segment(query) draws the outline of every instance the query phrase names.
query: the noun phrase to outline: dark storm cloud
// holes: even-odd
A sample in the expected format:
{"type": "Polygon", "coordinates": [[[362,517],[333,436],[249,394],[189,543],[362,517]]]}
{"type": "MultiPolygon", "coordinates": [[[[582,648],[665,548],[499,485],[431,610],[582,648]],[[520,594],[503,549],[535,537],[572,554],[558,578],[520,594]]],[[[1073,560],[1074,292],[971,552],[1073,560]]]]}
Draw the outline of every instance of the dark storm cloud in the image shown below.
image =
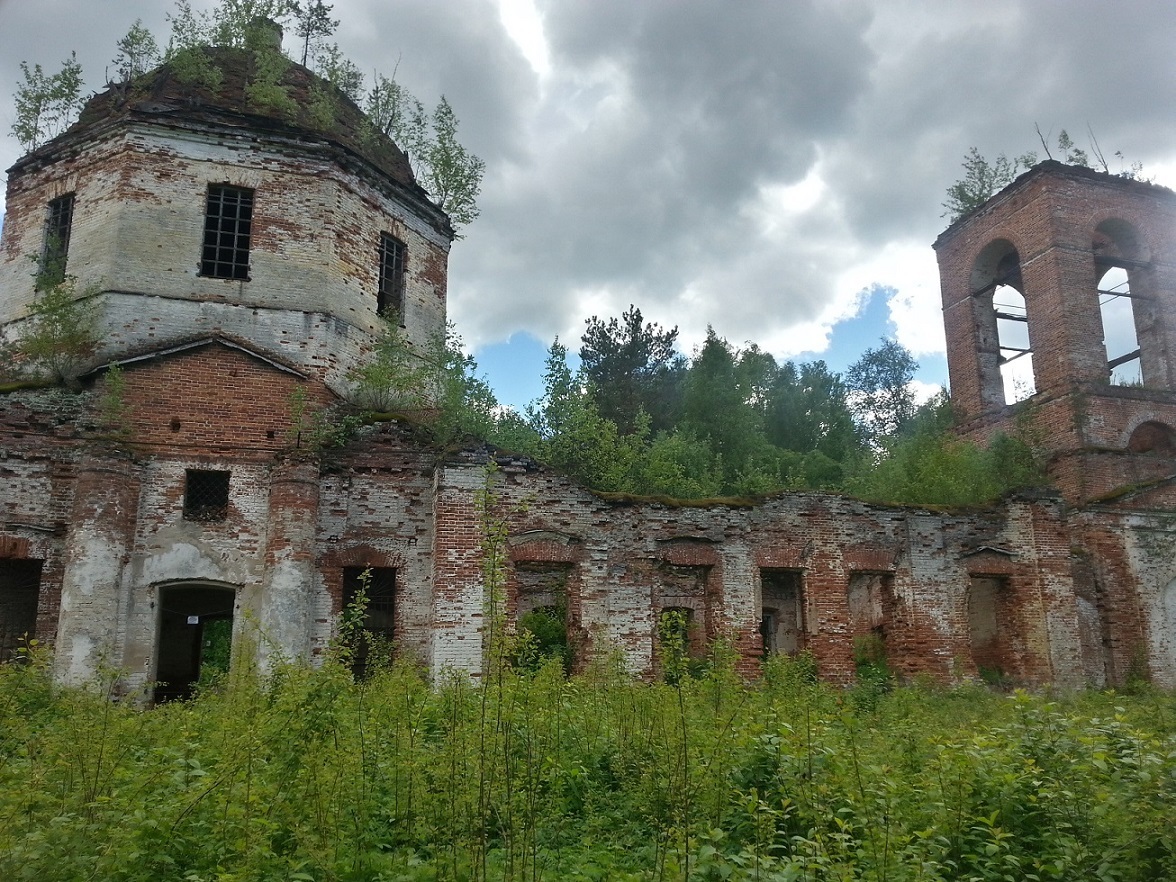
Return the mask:
{"type": "MultiPolygon", "coordinates": [[[[487,202],[486,225],[493,218],[514,236],[509,243],[494,235],[491,249],[481,252],[480,232],[471,231],[469,256],[483,324],[511,305],[487,297],[503,247],[525,255],[503,267],[511,271],[521,262],[532,269],[523,289],[512,292],[528,301],[526,310],[548,335],[578,322],[576,289],[611,289],[610,306],[623,309],[630,298],[669,321],[686,291],[724,262],[763,264],[753,225],[739,214],[765,183],[799,181],[815,161],[820,140],[838,130],[867,80],[871,53],[862,40],[868,17],[852,8],[795,4],[615,3],[552,3],[544,8],[553,72],[546,100],[557,105],[544,142],[535,146],[529,180],[487,202]]],[[[805,299],[803,283],[791,307],[810,316],[819,304],[805,299]]],[[[701,328],[715,313],[694,318],[701,328]]],[[[746,290],[714,293],[747,297],[746,290]]],[[[781,271],[763,274],[779,280],[781,271]]]]}

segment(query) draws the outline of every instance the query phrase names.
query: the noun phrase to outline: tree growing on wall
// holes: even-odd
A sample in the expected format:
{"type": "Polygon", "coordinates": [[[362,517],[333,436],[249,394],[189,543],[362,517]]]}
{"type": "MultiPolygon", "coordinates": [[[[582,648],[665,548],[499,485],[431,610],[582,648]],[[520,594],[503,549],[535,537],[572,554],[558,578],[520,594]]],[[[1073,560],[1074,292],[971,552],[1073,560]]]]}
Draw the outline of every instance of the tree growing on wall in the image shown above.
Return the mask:
{"type": "MultiPolygon", "coordinates": [[[[390,136],[407,154],[417,181],[449,216],[455,231],[469,224],[480,215],[477,203],[486,163],[462,144],[458,137],[459,118],[444,95],[432,111],[396,81],[376,73],[372,89],[365,89],[363,72],[334,44],[326,43],[340,23],[329,15],[333,7],[318,0],[220,0],[211,10],[194,10],[189,0],[176,0],[175,10],[166,14],[171,31],[163,57],[181,80],[215,88],[221,83],[221,73],[202,50],[209,45],[251,49],[257,56],[253,80],[246,87],[250,99],[259,105],[293,113],[298,109],[280,83],[291,60],[268,43],[267,20],[285,28],[293,23],[302,62],[365,110],[372,132],[390,136]]],[[[40,65],[21,63],[22,77],[15,94],[15,120],[10,129],[24,150],[33,150],[71,126],[82,107],[82,69],[72,52],[58,73],[47,75],[40,65]]],[[[125,82],[151,69],[161,56],[154,36],[138,20],[118,43],[114,64],[117,75],[125,82]]],[[[332,109],[318,100],[310,112],[329,121],[332,109]]]]}
{"type": "Polygon", "coordinates": [[[974,145],[965,156],[962,164],[964,175],[947,189],[947,200],[943,204],[945,217],[953,222],[982,204],[1014,180],[1018,174],[1032,167],[1037,161],[1036,155],[1030,152],[1010,159],[1003,153],[998,154],[994,160],[987,160],[974,145]]]}
{"type": "Polygon", "coordinates": [[[307,0],[307,2],[299,4],[295,8],[296,32],[303,42],[302,47],[301,64],[306,66],[313,55],[322,46],[324,41],[333,34],[340,24],[340,20],[329,17],[334,5],[324,3],[320,0],[307,0]]]}
{"type": "Polygon", "coordinates": [[[36,298],[29,309],[29,316],[19,331],[19,336],[10,348],[12,356],[32,373],[77,388],[77,378],[90,362],[98,344],[95,308],[88,292],[79,291],[74,276],[65,276],[53,284],[37,288],[36,298]]]}
{"type": "MultiPolygon", "coordinates": [[[[1037,153],[1030,152],[1011,158],[1000,152],[993,160],[986,159],[974,145],[965,156],[962,165],[965,174],[948,188],[943,215],[952,223],[981,205],[1013,181],[1021,173],[1033,167],[1038,161],[1037,153]]],[[[1058,161],[1071,165],[1091,167],[1089,153],[1077,146],[1067,131],[1062,128],[1056,139],[1054,149],[1050,146],[1050,133],[1043,134],[1039,126],[1034,127],[1048,159],[1055,159],[1054,150],[1058,151],[1058,161]]],[[[1091,130],[1090,143],[1099,168],[1106,173],[1112,172],[1091,130]]],[[[1134,162],[1128,169],[1118,172],[1118,176],[1133,179],[1143,179],[1142,165],[1134,162]]],[[[1122,152],[1115,152],[1115,156],[1122,160],[1122,152]]]]}
{"type": "Polygon", "coordinates": [[[24,60],[20,64],[22,77],[16,88],[14,104],[15,118],[10,130],[23,149],[31,151],[61,133],[75,121],[82,106],[82,69],[73,52],[62,62],[61,69],[53,74],[46,74],[39,63],[30,67],[24,60]]]}
{"type": "Polygon", "coordinates": [[[125,82],[148,72],[158,65],[161,57],[159,47],[152,33],[142,25],[141,20],[137,19],[130,29],[116,44],[117,54],[112,63],[120,80],[125,82]]]}

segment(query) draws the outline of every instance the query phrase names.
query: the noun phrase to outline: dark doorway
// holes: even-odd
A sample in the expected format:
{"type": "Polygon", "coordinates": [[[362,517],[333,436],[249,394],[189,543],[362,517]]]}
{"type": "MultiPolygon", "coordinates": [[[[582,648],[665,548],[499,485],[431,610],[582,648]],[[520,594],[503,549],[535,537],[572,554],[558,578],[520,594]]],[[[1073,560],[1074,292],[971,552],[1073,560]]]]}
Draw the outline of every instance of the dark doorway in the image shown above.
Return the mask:
{"type": "Polygon", "coordinates": [[[5,559],[0,561],[0,662],[10,660],[35,634],[42,565],[41,560],[5,559]]]}
{"type": "Polygon", "coordinates": [[[364,598],[364,614],[361,633],[357,635],[351,648],[351,663],[353,676],[357,681],[366,679],[381,667],[387,667],[391,660],[394,647],[396,600],[396,569],[369,566],[343,569],[343,602],[345,607],[354,606],[362,590],[364,598]]]}
{"type": "Polygon", "coordinates": [[[805,635],[802,572],[797,570],[761,569],[761,613],[760,632],[764,656],[779,653],[794,655],[804,649],[805,635]]]}
{"type": "Polygon", "coordinates": [[[232,637],[233,613],[236,593],[234,589],[200,585],[167,586],[160,590],[160,615],[155,700],[159,702],[191,697],[195,685],[202,680],[211,681],[228,671],[232,637]]]}

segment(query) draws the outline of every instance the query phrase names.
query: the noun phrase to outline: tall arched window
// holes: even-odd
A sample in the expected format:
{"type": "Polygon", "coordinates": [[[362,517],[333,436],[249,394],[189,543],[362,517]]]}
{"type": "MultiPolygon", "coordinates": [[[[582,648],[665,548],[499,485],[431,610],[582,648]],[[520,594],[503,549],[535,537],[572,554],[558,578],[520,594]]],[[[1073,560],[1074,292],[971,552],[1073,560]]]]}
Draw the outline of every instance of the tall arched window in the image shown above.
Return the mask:
{"type": "Polygon", "coordinates": [[[1102,330],[1102,337],[1107,363],[1107,379],[1113,385],[1141,385],[1145,379],[1144,341],[1140,337],[1139,317],[1147,315],[1148,301],[1146,287],[1134,284],[1138,272],[1146,278],[1148,265],[1146,249],[1132,227],[1124,221],[1111,219],[1099,224],[1094,232],[1092,248],[1095,254],[1095,276],[1102,330]]]}
{"type": "Polygon", "coordinates": [[[1142,377],[1140,349],[1136,332],[1134,310],[1131,297],[1130,280],[1127,270],[1119,266],[1113,266],[1103,273],[1097,285],[1101,319],[1103,328],[1103,343],[1105,347],[1110,382],[1115,385],[1142,385],[1142,377]]]}
{"type": "Polygon", "coordinates": [[[1035,392],[1032,347],[1018,251],[1009,240],[999,239],[991,242],[980,252],[972,271],[972,294],[976,301],[974,314],[977,320],[984,399],[993,404],[1011,404],[1029,397],[1035,392]]]}
{"type": "Polygon", "coordinates": [[[997,321],[997,330],[1000,352],[1000,368],[1006,404],[1012,404],[1032,396],[1036,390],[1033,369],[1033,356],[1028,333],[1028,320],[1024,297],[1018,289],[1010,284],[1000,284],[993,291],[993,306],[997,321]]]}

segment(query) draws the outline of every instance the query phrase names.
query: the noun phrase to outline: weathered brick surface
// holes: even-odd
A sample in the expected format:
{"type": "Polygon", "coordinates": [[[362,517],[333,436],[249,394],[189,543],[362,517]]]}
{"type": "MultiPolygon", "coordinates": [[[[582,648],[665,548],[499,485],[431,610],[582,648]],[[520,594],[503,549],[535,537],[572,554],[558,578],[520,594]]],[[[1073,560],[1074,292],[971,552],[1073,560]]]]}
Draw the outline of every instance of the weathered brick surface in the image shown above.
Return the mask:
{"type": "Polygon", "coordinates": [[[834,495],[790,492],[754,505],[681,506],[604,499],[553,472],[474,444],[444,455],[407,424],[363,428],[344,448],[320,450],[291,413],[291,395],[300,389],[315,409],[336,402],[349,368],[372,343],[379,234],[388,231],[408,244],[406,330],[418,344],[444,327],[448,231],[435,212],[413,203],[411,181],[383,179],[359,157],[307,137],[193,122],[180,113],[156,120],[143,113],[62,141],[20,165],[9,181],[9,212],[0,247],[0,333],[17,334],[33,293],[26,255],[40,251],[46,202],[70,192],[76,200],[68,269],[96,291],[104,327],[102,358],[122,363],[121,401],[102,370],[83,377],[84,392],[20,392],[0,396],[0,558],[42,562],[36,635],[55,644],[58,677],[83,683],[105,664],[122,670],[124,689],[146,687],[161,670],[164,605],[176,640],[212,609],[192,597],[231,598],[236,662],[323,659],[344,602],[344,570],[377,567],[396,571],[393,634],[399,653],[418,660],[437,678],[481,675],[492,625],[512,629],[519,616],[539,607],[563,608],[576,667],[612,652],[637,676],[658,675],[657,625],[665,609],[688,610],[692,654],[726,639],[749,676],[759,671],[765,600],[781,606],[787,646],[812,652],[822,677],[844,684],[856,677],[855,642],[877,641],[897,674],[953,681],[995,672],[1024,683],[1121,683],[1140,674],[1176,686],[1176,414],[1173,312],[1176,302],[1175,198],[1164,189],[1046,165],[944,234],[938,242],[953,389],[968,438],[1014,429],[1017,412],[1002,405],[992,307],[981,290],[1014,252],[1027,302],[1038,383],[1028,416],[1046,442],[1062,496],[1019,496],[979,511],[876,506],[834,495]],[[1094,284],[1099,254],[1132,261],[1132,290],[1147,297],[1137,309],[1145,388],[1108,387],[1094,284]],[[211,181],[253,187],[256,199],[250,281],[211,280],[197,275],[206,187],[211,181]],[[208,518],[185,516],[188,470],[229,472],[228,499],[208,518]]]}
{"type": "Polygon", "coordinates": [[[1166,188],[1052,162],[1039,165],[981,208],[957,222],[937,240],[952,397],[964,436],[983,441],[999,431],[1010,435],[1027,425],[1055,457],[1053,475],[1067,497],[1077,503],[1100,498],[1122,486],[1173,474],[1170,451],[1163,463],[1127,450],[1132,434],[1146,421],[1176,427],[1176,223],[1176,194],[1166,188]],[[1110,385],[1097,287],[1108,261],[1126,262],[1143,375],[1143,388],[1110,385]],[[1005,406],[1001,381],[992,285],[1004,277],[1024,294],[1037,394],[1018,407],[1005,406]]]}
{"type": "Polygon", "coordinates": [[[407,245],[404,322],[410,340],[423,347],[445,330],[447,237],[363,176],[306,150],[228,132],[210,133],[139,126],[110,135],[54,162],[9,176],[7,214],[0,250],[0,322],[16,322],[8,333],[16,333],[35,293],[29,256],[41,254],[45,206],[51,199],[73,192],[75,200],[67,266],[82,293],[100,294],[103,356],[109,358],[218,333],[249,341],[253,347],[327,378],[338,389],[344,385],[346,371],[369,346],[376,323],[380,233],[391,233],[407,245]],[[225,182],[255,189],[249,281],[208,278],[199,275],[207,185],[225,182]]]}

